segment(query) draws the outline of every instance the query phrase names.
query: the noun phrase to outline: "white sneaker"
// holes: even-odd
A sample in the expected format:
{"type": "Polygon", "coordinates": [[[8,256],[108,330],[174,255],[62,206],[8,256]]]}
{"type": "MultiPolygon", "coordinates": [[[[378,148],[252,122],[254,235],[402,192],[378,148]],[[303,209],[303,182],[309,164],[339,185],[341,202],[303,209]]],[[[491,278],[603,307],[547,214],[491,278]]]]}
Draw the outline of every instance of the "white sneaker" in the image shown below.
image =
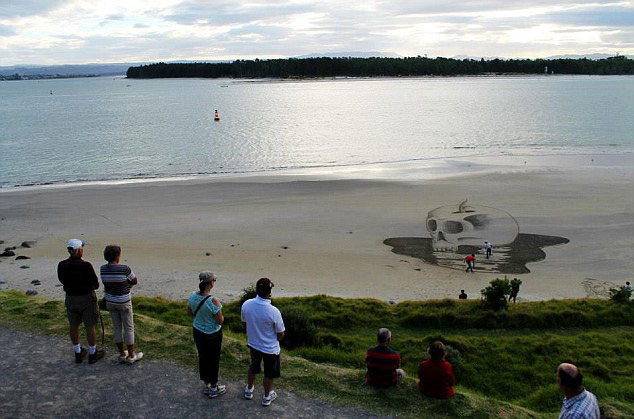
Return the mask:
{"type": "Polygon", "coordinates": [[[121,355],[118,357],[119,363],[126,363],[126,360],[128,356],[128,352],[126,349],[124,352],[124,355],[121,355]]]}
{"type": "Polygon", "coordinates": [[[225,393],[226,391],[226,385],[223,385],[217,384],[216,387],[209,387],[209,391],[208,394],[209,398],[215,398],[225,393]]]}
{"type": "Polygon", "coordinates": [[[134,357],[132,358],[129,357],[125,359],[128,364],[132,364],[136,362],[141,360],[143,357],[143,352],[136,352],[134,357]]]}
{"type": "Polygon", "coordinates": [[[273,390],[271,390],[268,396],[264,396],[262,399],[262,406],[268,406],[278,397],[276,392],[273,390]]]}
{"type": "Polygon", "coordinates": [[[254,386],[253,386],[249,389],[248,384],[246,387],[245,385],[244,397],[249,400],[253,399],[254,386]]]}

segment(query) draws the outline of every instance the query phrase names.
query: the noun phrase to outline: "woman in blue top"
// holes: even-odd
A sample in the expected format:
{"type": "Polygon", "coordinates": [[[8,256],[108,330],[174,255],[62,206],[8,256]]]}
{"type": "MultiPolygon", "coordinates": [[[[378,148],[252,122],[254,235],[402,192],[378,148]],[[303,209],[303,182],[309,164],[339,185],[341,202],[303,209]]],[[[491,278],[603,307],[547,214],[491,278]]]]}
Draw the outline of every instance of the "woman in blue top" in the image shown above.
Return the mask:
{"type": "Polygon", "coordinates": [[[211,291],[217,279],[211,271],[204,271],[199,274],[199,292],[193,292],[188,301],[187,313],[193,317],[193,337],[198,351],[200,379],[205,383],[204,393],[210,397],[214,398],[226,392],[226,386],[217,384],[222,340],[222,333],[221,326],[225,320],[221,310],[222,306],[219,300],[211,295],[211,291]]]}

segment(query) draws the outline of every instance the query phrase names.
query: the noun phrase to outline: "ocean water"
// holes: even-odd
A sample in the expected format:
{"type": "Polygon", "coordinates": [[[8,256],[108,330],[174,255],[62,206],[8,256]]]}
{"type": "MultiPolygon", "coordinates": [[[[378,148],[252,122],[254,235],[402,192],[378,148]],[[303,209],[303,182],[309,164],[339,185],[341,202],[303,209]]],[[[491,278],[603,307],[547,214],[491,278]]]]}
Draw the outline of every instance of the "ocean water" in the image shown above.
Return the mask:
{"type": "Polygon", "coordinates": [[[328,80],[295,82],[186,79],[128,80],[121,77],[9,82],[0,82],[0,187],[33,184],[222,173],[238,173],[313,167],[327,167],[471,156],[586,154],[621,154],[634,152],[634,76],[540,76],[532,77],[483,77],[328,80]],[[213,109],[218,109],[221,121],[212,121],[213,109]]]}

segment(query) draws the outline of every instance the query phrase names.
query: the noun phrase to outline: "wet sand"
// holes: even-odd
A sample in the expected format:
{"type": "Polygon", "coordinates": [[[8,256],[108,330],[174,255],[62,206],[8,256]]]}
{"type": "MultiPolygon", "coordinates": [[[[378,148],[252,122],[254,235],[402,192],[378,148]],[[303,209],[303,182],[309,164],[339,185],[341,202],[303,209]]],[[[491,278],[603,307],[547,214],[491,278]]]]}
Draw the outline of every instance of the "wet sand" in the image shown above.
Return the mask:
{"type": "Polygon", "coordinates": [[[467,198],[470,202],[502,209],[517,219],[521,233],[565,237],[570,243],[542,248],[545,259],[527,263],[528,273],[511,275],[523,279],[519,299],[529,300],[606,295],[606,286],[634,279],[629,269],[634,228],[634,159],[631,155],[601,156],[470,158],[303,171],[292,171],[246,176],[200,178],[139,183],[72,185],[0,191],[0,247],[18,246],[14,252],[31,258],[0,257],[0,289],[33,289],[49,297],[64,298],[56,277],[56,262],[66,257],[65,240],[77,237],[86,241],[85,258],[97,268],[103,263],[102,252],[105,245],[115,242],[123,247],[122,259],[130,265],[140,279],[134,293],[138,295],[158,295],[181,300],[197,287],[197,272],[208,268],[218,274],[217,293],[222,299],[237,299],[241,289],[265,275],[275,282],[274,296],[326,294],[347,297],[367,297],[396,300],[456,297],[462,288],[474,299],[489,281],[504,274],[477,271],[473,274],[432,264],[415,257],[396,254],[383,240],[401,237],[430,238],[425,226],[427,212],[439,206],[456,204],[467,198]],[[26,239],[38,241],[32,248],[18,247],[26,239]]]}

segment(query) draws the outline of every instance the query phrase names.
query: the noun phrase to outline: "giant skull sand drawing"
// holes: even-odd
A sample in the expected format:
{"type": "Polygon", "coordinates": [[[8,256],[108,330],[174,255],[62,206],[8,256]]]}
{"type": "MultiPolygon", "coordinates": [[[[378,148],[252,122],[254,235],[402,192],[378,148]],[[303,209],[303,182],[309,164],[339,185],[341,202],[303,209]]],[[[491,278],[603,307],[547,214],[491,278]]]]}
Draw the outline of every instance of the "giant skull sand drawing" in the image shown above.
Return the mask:
{"type": "Polygon", "coordinates": [[[464,269],[463,259],[467,254],[476,253],[476,271],[512,274],[528,273],[527,263],[545,259],[544,247],[568,243],[568,239],[561,237],[521,233],[517,220],[510,214],[498,208],[470,203],[466,200],[458,204],[442,206],[429,211],[426,221],[426,226],[431,238],[410,237],[392,238],[386,239],[383,243],[393,247],[393,253],[415,257],[432,264],[453,269],[464,269]],[[485,258],[483,247],[485,240],[493,245],[493,256],[489,259],[485,258]]]}

